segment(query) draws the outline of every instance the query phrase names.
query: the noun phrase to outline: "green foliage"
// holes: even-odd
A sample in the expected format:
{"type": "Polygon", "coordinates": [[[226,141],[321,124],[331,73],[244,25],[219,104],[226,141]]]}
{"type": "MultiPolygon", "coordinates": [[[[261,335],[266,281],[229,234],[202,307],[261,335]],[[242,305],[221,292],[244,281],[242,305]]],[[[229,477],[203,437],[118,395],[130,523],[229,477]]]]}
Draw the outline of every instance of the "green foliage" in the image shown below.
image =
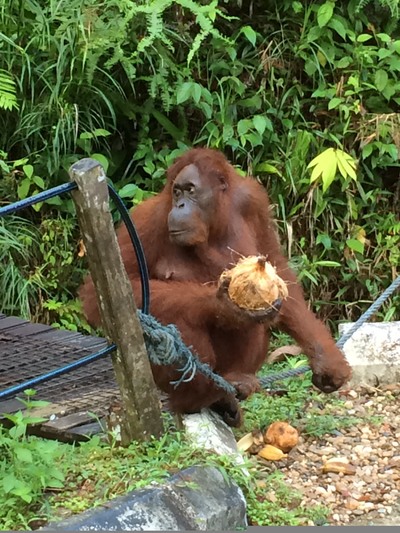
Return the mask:
{"type": "Polygon", "coordinates": [[[80,302],[72,300],[72,291],[76,290],[81,280],[83,271],[82,259],[78,255],[78,249],[76,221],[74,219],[52,218],[43,219],[40,227],[26,220],[15,216],[0,219],[0,309],[5,313],[30,318],[40,317],[47,322],[74,330],[78,327],[88,331],[88,327],[82,316],[80,302]]]}
{"type": "Polygon", "coordinates": [[[34,391],[26,390],[27,400],[21,400],[27,410],[23,413],[19,411],[11,415],[2,415],[14,425],[9,430],[0,425],[0,526],[1,530],[29,528],[29,524],[36,516],[38,502],[43,498],[44,490],[62,488],[64,484],[63,461],[70,450],[55,441],[47,441],[33,437],[27,436],[27,426],[45,420],[30,415],[30,410],[37,407],[43,407],[47,402],[33,400],[34,391]]]}
{"type": "Polygon", "coordinates": [[[312,160],[309,164],[307,168],[313,169],[310,179],[310,184],[321,178],[323,192],[325,192],[330,186],[339,172],[341,176],[344,180],[351,179],[356,180],[356,161],[348,154],[338,149],[330,148],[327,149],[312,160]]]}
{"type": "Polygon", "coordinates": [[[40,235],[34,225],[23,219],[15,217],[0,220],[0,309],[5,313],[11,314],[18,313],[21,317],[29,318],[31,308],[30,303],[43,288],[38,279],[31,277],[29,265],[36,260],[40,235]]]}
{"type": "MultiPolygon", "coordinates": [[[[400,210],[398,180],[400,140],[399,100],[400,42],[398,0],[317,0],[308,4],[294,0],[241,2],[178,0],[111,0],[100,6],[96,0],[16,3],[1,0],[0,72],[5,92],[15,96],[18,107],[1,114],[0,146],[7,155],[0,156],[0,197],[10,202],[67,180],[66,169],[80,156],[93,156],[101,162],[130,207],[163,187],[166,166],[189,146],[205,144],[223,150],[242,173],[250,173],[262,181],[269,190],[288,253],[316,310],[328,320],[355,319],[398,273],[399,230],[395,214],[400,210]]],[[[74,214],[70,199],[54,199],[36,207],[38,224],[59,212],[67,219],[74,214]]],[[[43,281],[53,300],[64,303],[75,287],[75,282],[53,294],[54,276],[43,281]]],[[[389,301],[377,318],[398,318],[399,295],[389,301]]],[[[51,255],[64,257],[63,250],[51,255]]]]}
{"type": "Polygon", "coordinates": [[[18,109],[18,104],[16,96],[16,90],[15,81],[9,73],[3,70],[0,70],[0,109],[9,110],[18,109]]]}

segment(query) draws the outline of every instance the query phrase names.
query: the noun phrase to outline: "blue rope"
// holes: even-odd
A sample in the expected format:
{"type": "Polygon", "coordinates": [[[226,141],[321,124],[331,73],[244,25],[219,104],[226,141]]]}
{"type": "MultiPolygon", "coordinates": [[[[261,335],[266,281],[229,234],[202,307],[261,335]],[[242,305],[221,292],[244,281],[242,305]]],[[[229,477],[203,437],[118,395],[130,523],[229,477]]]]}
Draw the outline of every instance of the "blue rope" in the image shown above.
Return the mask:
{"type": "Polygon", "coordinates": [[[142,302],[142,311],[147,314],[149,314],[150,299],[149,277],[146,259],[144,253],[143,247],[134,224],[127,208],[119,195],[110,183],[108,185],[109,192],[111,197],[114,201],[119,212],[124,222],[131,240],[137,259],[141,280],[142,302]]]}
{"type": "Polygon", "coordinates": [[[116,349],[116,345],[114,344],[108,346],[95,353],[73,362],[63,367],[59,368],[26,381],[25,382],[0,391],[0,400],[5,399],[21,392],[28,388],[33,387],[41,383],[45,382],[89,364],[102,358],[109,354],[116,349]]]}
{"type": "MultiPolygon", "coordinates": [[[[235,388],[219,375],[213,372],[210,366],[200,361],[183,342],[178,329],[173,325],[163,326],[152,316],[138,310],[138,316],[141,322],[146,347],[150,361],[154,364],[165,366],[169,365],[178,366],[177,370],[181,375],[177,381],[171,382],[176,389],[181,383],[190,382],[198,371],[215,382],[216,385],[230,394],[235,394],[235,388]]],[[[0,400],[2,400],[24,391],[24,390],[55,378],[98,360],[109,354],[117,348],[114,343],[97,352],[57,369],[31,379],[23,383],[8,388],[0,392],[0,400]]]]}
{"type": "Polygon", "coordinates": [[[33,205],[40,202],[45,201],[56,196],[69,192],[77,188],[76,183],[73,182],[69,183],[63,184],[45,191],[39,193],[28,198],[21,200],[0,208],[0,217],[2,217],[16,212],[20,210],[33,205]]]}
{"type": "Polygon", "coordinates": [[[391,284],[381,295],[369,308],[353,325],[338,341],[337,346],[341,349],[344,345],[361,326],[369,319],[394,292],[394,291],[400,287],[400,275],[391,284]]]}
{"type": "MultiPolygon", "coordinates": [[[[400,275],[391,284],[381,295],[353,325],[337,342],[336,344],[339,348],[343,348],[344,345],[352,336],[383,304],[394,292],[394,291],[400,287],[400,275]]],[[[309,365],[305,365],[296,369],[290,369],[261,378],[260,378],[261,387],[266,388],[274,382],[303,374],[311,369],[309,365]]]]}
{"type": "MultiPolygon", "coordinates": [[[[133,222],[125,205],[120,197],[111,184],[108,184],[108,189],[111,197],[114,201],[119,212],[127,228],[137,258],[141,280],[142,294],[142,309],[145,313],[149,313],[150,300],[149,279],[147,265],[142,245],[133,222]]],[[[37,203],[42,202],[70,191],[77,189],[77,184],[74,182],[63,184],[39,193],[30,197],[0,208],[0,218],[12,214],[18,211],[31,206],[37,203]]]]}

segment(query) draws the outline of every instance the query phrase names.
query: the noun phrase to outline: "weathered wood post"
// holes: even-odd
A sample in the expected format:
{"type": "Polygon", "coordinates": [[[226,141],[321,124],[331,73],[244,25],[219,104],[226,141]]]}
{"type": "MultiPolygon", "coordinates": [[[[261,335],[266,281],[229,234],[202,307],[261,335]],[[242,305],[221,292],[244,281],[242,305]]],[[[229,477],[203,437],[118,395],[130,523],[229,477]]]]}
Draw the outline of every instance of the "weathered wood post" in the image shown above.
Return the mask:
{"type": "Polygon", "coordinates": [[[85,158],[72,165],[69,172],[71,181],[75,181],[79,188],[72,193],[76,206],[78,219],[87,253],[88,262],[95,288],[103,326],[107,337],[118,346],[118,350],[113,353],[112,360],[116,378],[121,394],[124,414],[121,435],[122,444],[128,444],[133,440],[147,440],[151,435],[160,436],[163,430],[160,402],[148,358],[130,282],[126,273],[117,241],[109,206],[109,196],[105,172],[98,162],[89,158],[85,158]]]}

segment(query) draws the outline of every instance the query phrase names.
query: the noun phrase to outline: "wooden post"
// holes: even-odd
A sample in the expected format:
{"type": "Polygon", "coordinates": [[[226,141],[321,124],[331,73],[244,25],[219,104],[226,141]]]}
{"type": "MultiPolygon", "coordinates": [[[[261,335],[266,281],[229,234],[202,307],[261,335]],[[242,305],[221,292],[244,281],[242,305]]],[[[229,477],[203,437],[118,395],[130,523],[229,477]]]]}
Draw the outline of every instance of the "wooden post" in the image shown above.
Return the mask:
{"type": "Polygon", "coordinates": [[[160,402],[149,362],[130,282],[123,264],[109,208],[109,194],[104,170],[98,162],[89,158],[85,158],[72,165],[69,172],[71,181],[75,181],[79,188],[71,193],[76,205],[78,219],[87,253],[88,262],[95,288],[103,326],[107,337],[118,346],[118,350],[114,352],[112,358],[116,379],[121,393],[123,413],[123,426],[121,430],[121,441],[124,446],[134,440],[142,441],[148,439],[151,435],[160,436],[163,431],[160,402]]]}

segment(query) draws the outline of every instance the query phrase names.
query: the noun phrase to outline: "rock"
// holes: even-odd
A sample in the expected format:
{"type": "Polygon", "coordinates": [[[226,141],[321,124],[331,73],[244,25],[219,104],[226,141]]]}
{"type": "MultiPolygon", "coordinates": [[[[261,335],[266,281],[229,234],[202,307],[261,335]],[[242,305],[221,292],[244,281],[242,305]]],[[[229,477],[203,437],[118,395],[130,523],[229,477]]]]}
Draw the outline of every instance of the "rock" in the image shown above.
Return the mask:
{"type": "Polygon", "coordinates": [[[58,523],[51,523],[40,531],[52,531],[56,530],[75,531],[91,530],[100,531],[125,531],[210,530],[215,531],[245,529],[247,525],[245,500],[242,492],[236,484],[228,481],[217,469],[210,467],[192,467],[179,473],[162,485],[132,492],[108,502],[106,506],[95,508],[58,523]]]}

